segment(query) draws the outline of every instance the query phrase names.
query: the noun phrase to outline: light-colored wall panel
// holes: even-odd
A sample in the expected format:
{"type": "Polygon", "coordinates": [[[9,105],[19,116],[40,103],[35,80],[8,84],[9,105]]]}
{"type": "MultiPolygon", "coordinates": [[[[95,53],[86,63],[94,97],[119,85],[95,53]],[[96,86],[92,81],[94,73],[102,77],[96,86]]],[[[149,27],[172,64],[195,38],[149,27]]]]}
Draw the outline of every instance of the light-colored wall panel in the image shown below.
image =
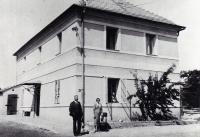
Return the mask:
{"type": "Polygon", "coordinates": [[[37,66],[40,62],[40,56],[39,49],[34,50],[33,52],[26,56],[26,60],[25,64],[26,68],[25,71],[37,66]]]}
{"type": "Polygon", "coordinates": [[[88,77],[86,77],[85,80],[85,98],[86,104],[94,104],[96,102],[96,98],[100,98],[102,104],[103,100],[103,91],[104,85],[103,87],[103,82],[102,78],[88,77]]]}
{"type": "Polygon", "coordinates": [[[145,54],[144,51],[145,45],[144,41],[145,43],[144,38],[144,33],[134,31],[122,29],[122,45],[121,47],[123,51],[126,51],[138,53],[145,54]]]}
{"type": "Polygon", "coordinates": [[[21,91],[19,92],[21,92],[20,96],[22,97],[23,96],[23,103],[23,105],[21,101],[22,101],[22,100],[18,100],[20,101],[18,102],[22,105],[20,106],[27,107],[33,107],[34,105],[34,98],[33,97],[34,93],[32,88],[30,91],[29,91],[25,89],[24,88],[24,87],[29,88],[25,86],[23,86],[22,88],[21,86],[21,91]],[[24,89],[24,93],[22,93],[22,89],[24,89]]]}
{"type": "Polygon", "coordinates": [[[53,38],[42,46],[41,62],[42,63],[43,63],[55,57],[56,52],[55,51],[55,47],[58,39],[56,35],[54,38],[53,38]]]}
{"type": "MultiPolygon", "coordinates": [[[[127,97],[131,95],[134,95],[137,91],[137,89],[136,89],[134,80],[124,80],[124,83],[126,95],[127,97]]],[[[136,96],[135,98],[134,96],[131,101],[132,104],[134,104],[137,100],[136,96]]]]}
{"type": "Polygon", "coordinates": [[[69,123],[72,118],[69,115],[69,107],[70,103],[74,100],[74,96],[76,93],[76,77],[73,77],[71,78],[60,80],[60,104],[54,104],[55,96],[55,82],[49,83],[41,86],[41,91],[40,116],[41,118],[55,122],[61,123],[64,124],[69,123]]]}
{"type": "Polygon", "coordinates": [[[21,100],[20,91],[21,91],[19,87],[18,88],[14,88],[14,92],[12,89],[10,89],[3,93],[3,104],[1,104],[2,109],[2,113],[3,115],[7,115],[7,106],[5,106],[9,103],[7,102],[8,100],[8,95],[12,94],[16,94],[18,96],[17,101],[17,115],[20,115],[22,113],[20,108],[21,104],[21,100]]]}
{"type": "Polygon", "coordinates": [[[43,108],[54,107],[69,106],[72,101],[74,100],[74,96],[76,91],[76,78],[74,77],[72,78],[71,78],[60,80],[60,102],[59,104],[55,104],[55,81],[54,81],[50,83],[41,85],[41,96],[40,107],[43,108]]]}
{"type": "Polygon", "coordinates": [[[177,58],[178,58],[178,46],[177,39],[173,38],[164,37],[162,36],[158,36],[158,56],[172,57],[177,58]]]}
{"type": "Polygon", "coordinates": [[[55,102],[55,81],[51,82],[53,83],[44,84],[46,85],[41,85],[41,91],[40,95],[41,93],[40,100],[40,106],[54,106],[58,104],[54,104],[55,102]]]}
{"type": "Polygon", "coordinates": [[[69,106],[70,104],[74,99],[74,95],[76,95],[76,90],[77,92],[76,87],[76,77],[72,77],[72,78],[65,79],[60,81],[61,82],[60,85],[60,104],[63,105],[69,106]]]}
{"type": "MultiPolygon", "coordinates": [[[[151,70],[153,71],[148,71],[136,69],[117,68],[102,66],[89,65],[85,65],[85,71],[86,69],[85,75],[90,76],[107,77],[119,78],[128,79],[134,79],[132,72],[133,73],[137,73],[138,75],[138,77],[140,77],[144,79],[148,79],[150,72],[152,76],[153,75],[158,74],[159,79],[163,73],[164,72],[158,72],[151,70]]],[[[176,82],[180,81],[180,78],[179,73],[172,73],[174,74],[170,74],[169,77],[171,80],[171,82],[176,82]]],[[[80,64],[78,65],[77,66],[77,74],[81,75],[81,64],[80,64]]]]}
{"type": "Polygon", "coordinates": [[[104,41],[103,39],[104,35],[103,31],[104,33],[104,26],[102,25],[98,25],[87,23],[85,23],[85,45],[90,47],[94,47],[103,48],[104,46],[104,41]]]}
{"type": "Polygon", "coordinates": [[[76,60],[75,54],[76,56],[76,50],[72,50],[53,59],[34,68],[22,74],[17,76],[18,82],[19,83],[33,79],[41,76],[46,75],[50,73],[53,73],[55,71],[59,71],[57,70],[62,69],[71,65],[75,64],[76,60]],[[73,58],[71,57],[74,56],[73,58]]]}
{"type": "MultiPolygon", "coordinates": [[[[56,123],[60,123],[58,124],[63,125],[63,127],[67,125],[72,125],[66,128],[71,130],[71,131],[73,131],[73,120],[71,116],[69,116],[69,107],[50,107],[48,108],[41,108],[40,111],[41,112],[40,117],[42,119],[56,123]]],[[[72,134],[74,133],[70,132],[72,133],[72,134]]]]}
{"type": "Polygon", "coordinates": [[[27,82],[35,82],[48,83],[54,81],[58,79],[62,79],[74,76],[76,75],[76,65],[72,65],[74,66],[67,67],[62,69],[61,70],[50,73],[48,73],[45,75],[40,76],[36,77],[30,77],[28,74],[27,76],[25,75],[20,76],[18,81],[20,82],[18,83],[22,83],[26,81],[27,82]]]}
{"type": "MultiPolygon", "coordinates": [[[[109,52],[105,51],[87,50],[86,48],[85,53],[85,64],[103,66],[118,67],[122,68],[139,69],[151,71],[159,71],[163,72],[167,70],[173,64],[175,64],[177,67],[175,71],[173,72],[179,73],[179,61],[174,59],[160,58],[159,57],[145,56],[130,54],[121,53],[117,52],[109,52]]],[[[77,62],[81,63],[81,58],[80,55],[77,59],[77,62]]]]}
{"type": "Polygon", "coordinates": [[[177,37],[177,32],[176,30],[172,30],[161,28],[156,27],[151,24],[145,25],[143,24],[145,23],[141,23],[136,20],[136,22],[135,23],[132,19],[124,18],[117,19],[116,17],[110,16],[110,19],[108,14],[107,16],[106,14],[106,19],[104,15],[100,17],[101,16],[95,16],[99,14],[95,13],[94,12],[92,16],[90,12],[90,14],[89,16],[85,16],[85,21],[88,22],[92,23],[93,22],[100,24],[104,24],[108,26],[119,27],[121,27],[123,29],[133,29],[139,31],[141,31],[149,33],[159,33],[163,35],[167,35],[175,37],[177,37]]]}
{"type": "Polygon", "coordinates": [[[62,32],[62,42],[61,49],[61,53],[63,53],[69,50],[70,49],[71,49],[76,46],[77,46],[78,42],[79,41],[81,40],[81,36],[79,32],[80,32],[80,28],[78,31],[79,35],[77,36],[76,37],[76,32],[71,29],[74,27],[78,27],[78,25],[79,24],[75,23],[73,24],[69,27],[63,31],[62,32]]]}
{"type": "Polygon", "coordinates": [[[25,71],[26,64],[25,66],[26,63],[24,59],[21,59],[21,60],[17,62],[17,75],[19,75],[23,73],[23,71],[25,71]]]}

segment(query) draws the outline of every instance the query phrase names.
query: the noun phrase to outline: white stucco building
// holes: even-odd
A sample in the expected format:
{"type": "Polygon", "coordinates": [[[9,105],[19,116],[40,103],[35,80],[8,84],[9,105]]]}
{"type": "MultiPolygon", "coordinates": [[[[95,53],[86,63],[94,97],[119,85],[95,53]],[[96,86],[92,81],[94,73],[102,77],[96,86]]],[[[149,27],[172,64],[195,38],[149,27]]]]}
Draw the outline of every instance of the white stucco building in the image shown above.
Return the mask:
{"type": "MultiPolygon", "coordinates": [[[[85,121],[92,121],[93,117],[93,112],[92,108],[96,98],[100,98],[103,105],[103,111],[108,113],[108,120],[116,120],[118,119],[129,120],[130,114],[129,110],[130,106],[126,98],[130,94],[134,94],[136,91],[134,84],[133,77],[131,72],[137,71],[138,75],[145,79],[148,78],[150,72],[153,74],[157,73],[159,76],[169,68],[173,63],[178,67],[170,77],[173,82],[179,81],[179,75],[178,38],[179,32],[186,28],[176,24],[164,18],[134,6],[122,0],[87,0],[86,5],[79,3],[75,4],[70,7],[25,44],[15,53],[17,66],[17,82],[16,86],[1,90],[0,101],[2,101],[0,111],[3,115],[12,114],[22,115],[23,110],[35,110],[35,116],[45,119],[65,123],[71,121],[69,114],[69,105],[76,93],[83,104],[84,101],[85,121]],[[118,103],[111,103],[111,94],[115,92],[118,103]],[[82,51],[84,51],[84,58],[82,58],[82,51]]],[[[176,102],[177,108],[172,108],[174,114],[179,116],[180,110],[179,106],[180,102],[176,102]]],[[[131,105],[132,112],[139,110],[131,105]]],[[[131,103],[134,103],[134,98],[131,103]]]]}

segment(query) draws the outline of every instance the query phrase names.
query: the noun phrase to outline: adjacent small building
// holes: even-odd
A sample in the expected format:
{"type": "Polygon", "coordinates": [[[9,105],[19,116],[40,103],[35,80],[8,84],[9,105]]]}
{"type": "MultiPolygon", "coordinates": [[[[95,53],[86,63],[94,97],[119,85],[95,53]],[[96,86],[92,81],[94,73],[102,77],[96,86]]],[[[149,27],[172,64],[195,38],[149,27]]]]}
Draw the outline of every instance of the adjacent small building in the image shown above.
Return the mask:
{"type": "MultiPolygon", "coordinates": [[[[179,32],[186,28],[176,24],[169,20],[144,10],[129,3],[122,0],[88,0],[74,4],[44,28],[17,51],[15,52],[17,68],[17,83],[15,86],[1,90],[0,99],[1,103],[0,112],[4,115],[21,115],[25,112],[31,112],[31,116],[39,117],[47,120],[65,123],[73,121],[69,115],[69,105],[77,93],[84,108],[85,116],[85,121],[93,121],[93,106],[97,98],[100,98],[103,107],[103,111],[108,113],[108,120],[116,120],[121,119],[125,121],[130,119],[132,113],[140,109],[133,105],[136,99],[132,99],[132,104],[126,99],[129,95],[136,92],[132,73],[136,73],[144,79],[148,78],[149,73],[160,76],[174,63],[178,68],[170,75],[170,79],[174,82],[179,81],[179,73],[178,38],[179,32]],[[113,94],[117,101],[113,102],[113,94]]],[[[174,114],[180,116],[180,102],[176,102],[176,107],[171,108],[174,114]]]]}

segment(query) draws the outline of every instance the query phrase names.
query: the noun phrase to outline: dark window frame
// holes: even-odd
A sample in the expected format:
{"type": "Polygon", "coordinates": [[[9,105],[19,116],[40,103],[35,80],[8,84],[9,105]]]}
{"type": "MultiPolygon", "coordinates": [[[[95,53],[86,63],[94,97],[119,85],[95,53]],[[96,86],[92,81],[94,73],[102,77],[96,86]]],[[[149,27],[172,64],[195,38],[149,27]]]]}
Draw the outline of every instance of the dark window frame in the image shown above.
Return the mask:
{"type": "Polygon", "coordinates": [[[151,56],[156,55],[155,51],[156,53],[156,35],[152,34],[146,34],[146,54],[149,55],[153,55],[151,56]]]}
{"type": "Polygon", "coordinates": [[[110,27],[107,26],[106,29],[106,49],[109,50],[117,50],[117,46],[118,34],[119,29],[118,28],[110,27]]]}
{"type": "Polygon", "coordinates": [[[119,87],[120,81],[120,79],[118,78],[108,78],[108,82],[107,85],[108,83],[107,87],[108,95],[107,93],[108,97],[108,103],[119,103],[119,100],[117,98],[117,94],[120,94],[118,93],[117,92],[119,87]],[[113,94],[114,91],[115,94],[113,94]]]}

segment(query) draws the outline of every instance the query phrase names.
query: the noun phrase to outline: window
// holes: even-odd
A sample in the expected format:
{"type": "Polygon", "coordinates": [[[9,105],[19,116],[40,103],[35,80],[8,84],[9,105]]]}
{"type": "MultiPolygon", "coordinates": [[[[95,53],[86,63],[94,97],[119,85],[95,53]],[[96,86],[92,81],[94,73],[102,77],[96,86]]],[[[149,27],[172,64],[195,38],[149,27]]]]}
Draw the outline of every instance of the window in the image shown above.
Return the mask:
{"type": "Polygon", "coordinates": [[[106,49],[111,50],[117,50],[117,43],[118,33],[118,29],[117,28],[107,27],[107,29],[106,34],[107,32],[106,37],[106,49]]]}
{"type": "Polygon", "coordinates": [[[57,34],[57,41],[55,47],[56,45],[55,49],[56,55],[60,54],[61,52],[62,38],[62,33],[58,33],[60,34],[57,34]]]}
{"type": "Polygon", "coordinates": [[[26,63],[27,65],[26,60],[27,60],[26,57],[26,55],[23,59],[23,69],[22,73],[24,73],[26,70],[26,63]]]}
{"type": "Polygon", "coordinates": [[[38,58],[38,64],[37,65],[41,64],[41,57],[42,47],[40,47],[42,46],[38,47],[38,55],[39,53],[38,58]]]}
{"type": "Polygon", "coordinates": [[[155,55],[156,53],[156,35],[148,34],[146,34],[146,47],[147,55],[155,55]]]}
{"type": "Polygon", "coordinates": [[[120,89],[119,86],[119,79],[113,79],[109,78],[108,81],[108,103],[119,103],[120,96],[118,95],[120,94],[119,89],[120,89]]]}
{"type": "Polygon", "coordinates": [[[56,80],[55,83],[55,104],[59,104],[60,102],[60,80],[56,80]]]}

